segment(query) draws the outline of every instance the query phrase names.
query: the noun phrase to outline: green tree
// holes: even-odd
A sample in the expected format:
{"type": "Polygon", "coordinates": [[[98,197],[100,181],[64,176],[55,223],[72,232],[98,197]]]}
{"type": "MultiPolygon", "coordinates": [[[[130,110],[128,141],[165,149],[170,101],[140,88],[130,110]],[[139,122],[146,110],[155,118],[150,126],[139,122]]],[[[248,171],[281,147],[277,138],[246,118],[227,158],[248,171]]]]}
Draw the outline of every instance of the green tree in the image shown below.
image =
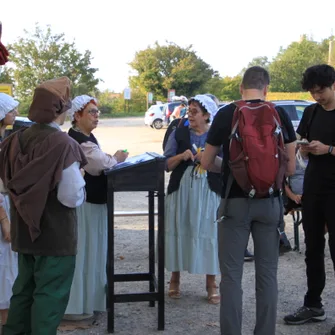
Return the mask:
{"type": "Polygon", "coordinates": [[[11,69],[6,66],[0,66],[0,83],[11,84],[13,84],[14,83],[13,78],[11,73],[11,69]]]}
{"type": "Polygon", "coordinates": [[[271,77],[271,91],[278,92],[297,92],[301,91],[301,77],[306,68],[310,66],[322,63],[327,63],[329,39],[327,46],[327,40],[319,43],[307,38],[306,36],[303,36],[301,41],[291,43],[286,50],[281,48],[278,54],[269,66],[269,70],[271,77]]]}
{"type": "Polygon", "coordinates": [[[240,89],[240,85],[242,80],[242,78],[239,74],[238,76],[232,77],[224,77],[223,80],[223,88],[221,92],[220,99],[220,100],[227,101],[237,100],[241,99],[240,89]]]}
{"type": "Polygon", "coordinates": [[[112,92],[108,90],[103,91],[98,93],[97,96],[99,104],[99,109],[103,114],[114,115],[121,115],[127,113],[134,115],[141,114],[145,112],[146,108],[146,96],[141,93],[138,89],[132,89],[131,94],[131,99],[128,101],[125,100],[123,94],[112,92]]]}
{"type": "Polygon", "coordinates": [[[149,47],[145,50],[137,52],[134,59],[130,64],[133,69],[137,71],[137,76],[130,77],[130,87],[139,89],[144,94],[147,92],[152,92],[157,100],[166,99],[167,95],[168,89],[175,89],[177,95],[184,95],[188,97],[192,96],[198,92],[206,83],[213,76],[214,72],[211,67],[200,58],[196,54],[192,49],[192,45],[183,48],[173,43],[168,43],[168,45],[160,46],[157,41],[153,47],[149,47]]]}
{"type": "Polygon", "coordinates": [[[31,99],[34,88],[43,81],[57,77],[66,76],[72,81],[74,94],[93,94],[100,79],[95,78],[95,74],[98,69],[90,67],[92,57],[91,52],[87,50],[82,54],[77,50],[74,42],[70,43],[66,42],[64,34],[53,34],[49,25],[45,31],[36,24],[34,33],[29,33],[27,30],[24,37],[19,37],[17,41],[8,46],[10,54],[10,60],[14,65],[12,73],[12,77],[16,85],[16,93],[20,99],[28,101],[31,99]]]}
{"type": "Polygon", "coordinates": [[[223,100],[221,99],[223,88],[224,90],[224,82],[223,78],[221,78],[218,72],[215,72],[212,78],[209,79],[203,87],[202,91],[198,92],[201,93],[205,93],[203,92],[214,94],[219,100],[223,100]]]}
{"type": "Polygon", "coordinates": [[[258,66],[262,67],[266,69],[268,69],[270,63],[268,59],[268,57],[264,56],[261,56],[253,58],[253,60],[248,64],[248,68],[254,66],[258,66]]]}
{"type": "Polygon", "coordinates": [[[243,68],[239,74],[239,76],[241,76],[242,77],[244,73],[249,67],[258,66],[262,67],[268,70],[269,68],[270,62],[268,58],[269,57],[263,56],[259,56],[254,58],[248,63],[247,67],[243,68]]]}

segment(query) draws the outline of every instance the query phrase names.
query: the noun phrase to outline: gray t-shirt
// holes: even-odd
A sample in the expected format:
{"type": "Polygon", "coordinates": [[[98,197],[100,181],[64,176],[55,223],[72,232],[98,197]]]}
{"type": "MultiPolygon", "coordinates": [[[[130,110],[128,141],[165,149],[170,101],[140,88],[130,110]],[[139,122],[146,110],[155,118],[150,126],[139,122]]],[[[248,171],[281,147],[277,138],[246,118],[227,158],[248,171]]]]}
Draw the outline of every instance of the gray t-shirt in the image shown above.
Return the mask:
{"type": "MultiPolygon", "coordinates": [[[[305,170],[306,168],[301,166],[301,163],[300,165],[297,159],[296,161],[296,170],[295,174],[289,177],[289,186],[293,193],[295,194],[302,195],[303,191],[303,186],[305,170]]],[[[307,166],[308,161],[304,159],[304,162],[307,166]]]]}

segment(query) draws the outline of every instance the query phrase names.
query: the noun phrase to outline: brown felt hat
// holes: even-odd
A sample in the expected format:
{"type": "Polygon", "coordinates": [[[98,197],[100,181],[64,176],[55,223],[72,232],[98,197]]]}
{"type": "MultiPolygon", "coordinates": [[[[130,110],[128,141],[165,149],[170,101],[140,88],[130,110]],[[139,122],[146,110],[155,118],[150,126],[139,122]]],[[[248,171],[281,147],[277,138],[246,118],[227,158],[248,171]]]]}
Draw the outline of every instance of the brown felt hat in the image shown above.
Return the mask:
{"type": "Polygon", "coordinates": [[[28,116],[30,120],[39,123],[50,123],[55,120],[58,116],[66,111],[71,108],[71,101],[70,96],[71,82],[68,77],[55,78],[57,79],[48,80],[39,85],[35,90],[34,94],[33,101],[30,107],[28,116]]]}

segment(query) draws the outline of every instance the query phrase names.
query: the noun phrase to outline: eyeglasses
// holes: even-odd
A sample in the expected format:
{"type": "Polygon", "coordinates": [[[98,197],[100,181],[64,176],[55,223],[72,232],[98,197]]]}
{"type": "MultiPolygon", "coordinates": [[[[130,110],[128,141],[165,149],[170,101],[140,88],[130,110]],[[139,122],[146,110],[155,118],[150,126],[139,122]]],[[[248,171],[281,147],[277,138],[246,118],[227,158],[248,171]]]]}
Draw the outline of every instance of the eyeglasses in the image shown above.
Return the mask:
{"type": "Polygon", "coordinates": [[[191,109],[188,109],[186,114],[188,115],[195,116],[199,113],[199,111],[195,109],[189,110],[191,109]]]}
{"type": "Polygon", "coordinates": [[[95,117],[100,115],[100,111],[97,109],[92,109],[88,111],[88,115],[89,114],[93,116],[95,116],[95,117]]]}

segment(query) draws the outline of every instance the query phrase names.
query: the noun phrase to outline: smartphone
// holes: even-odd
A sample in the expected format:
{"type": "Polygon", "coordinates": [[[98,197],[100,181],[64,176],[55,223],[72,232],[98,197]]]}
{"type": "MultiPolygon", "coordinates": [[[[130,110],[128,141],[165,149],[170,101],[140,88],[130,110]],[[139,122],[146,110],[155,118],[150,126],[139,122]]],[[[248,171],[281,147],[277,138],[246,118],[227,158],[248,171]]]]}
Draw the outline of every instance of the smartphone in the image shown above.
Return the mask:
{"type": "Polygon", "coordinates": [[[298,140],[295,142],[299,145],[309,145],[309,142],[306,140],[298,140]]]}

